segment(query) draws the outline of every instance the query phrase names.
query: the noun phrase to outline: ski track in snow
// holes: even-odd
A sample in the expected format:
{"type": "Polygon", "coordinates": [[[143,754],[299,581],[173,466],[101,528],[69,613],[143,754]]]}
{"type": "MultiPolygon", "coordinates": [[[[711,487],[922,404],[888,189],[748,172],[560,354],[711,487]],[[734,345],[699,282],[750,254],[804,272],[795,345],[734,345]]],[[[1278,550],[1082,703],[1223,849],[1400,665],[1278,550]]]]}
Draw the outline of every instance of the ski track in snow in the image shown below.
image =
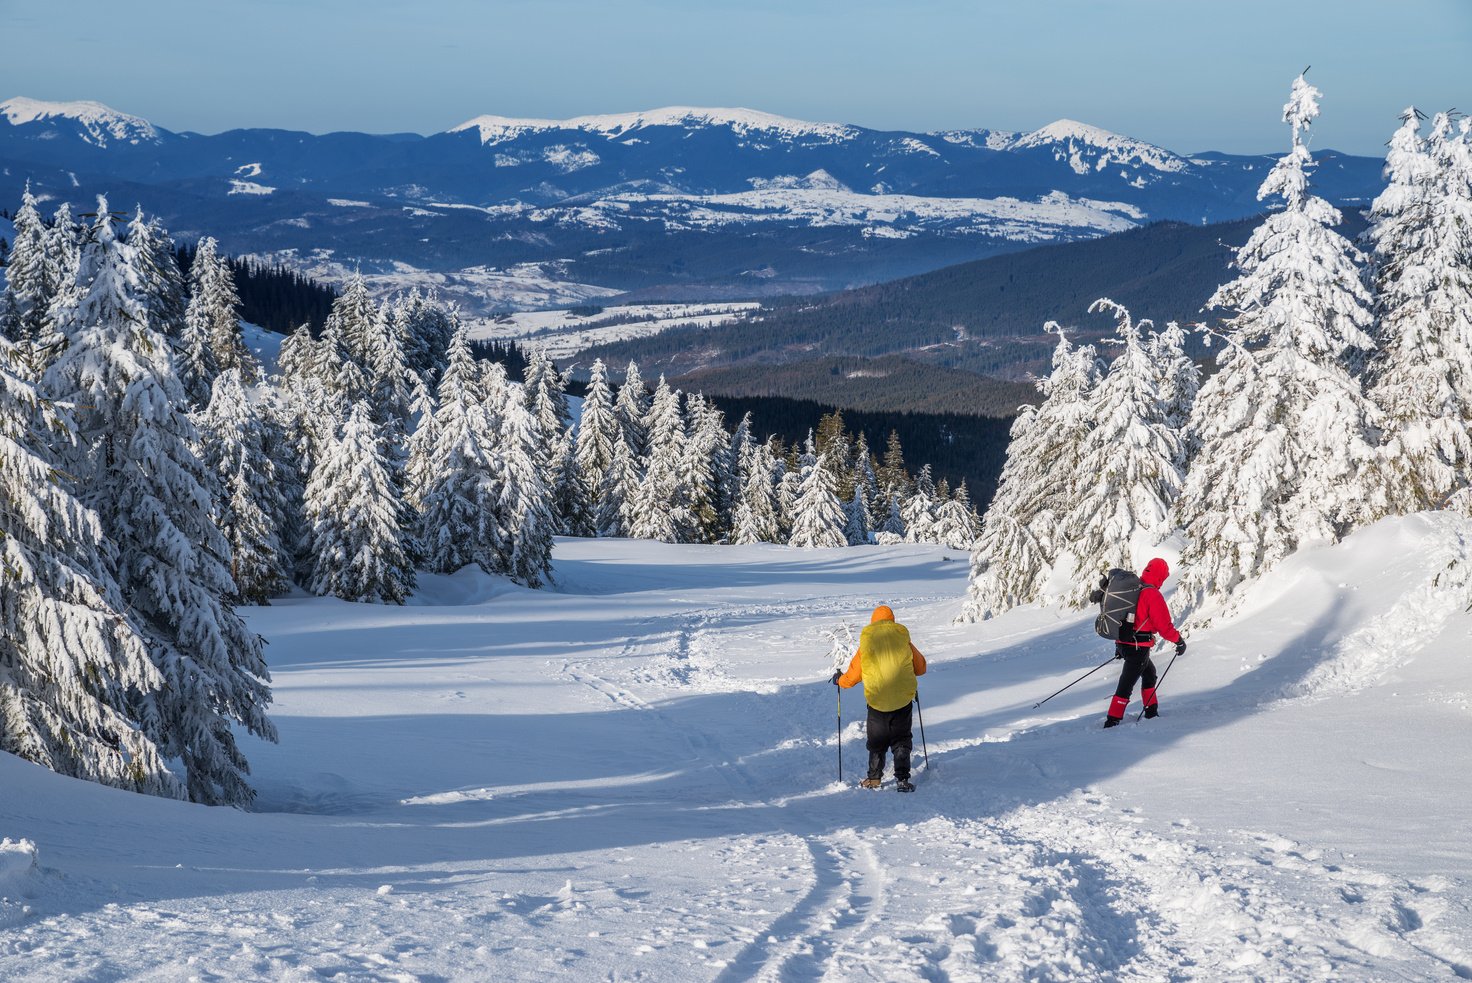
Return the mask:
{"type": "MultiPolygon", "coordinates": [[[[1274,676],[1224,677],[1239,693],[1172,692],[1159,725],[1097,734],[1100,685],[1037,711],[1001,696],[1000,712],[967,709],[973,694],[948,694],[941,673],[984,671],[1043,694],[1095,664],[1097,641],[1050,616],[985,630],[947,625],[959,601],[956,576],[890,597],[934,665],[928,768],[916,740],[916,795],[862,791],[834,783],[832,697],[814,714],[814,681],[827,672],[821,628],[861,618],[851,591],[690,604],[674,592],[617,616],[628,600],[589,598],[607,629],[573,654],[527,659],[534,671],[515,685],[553,687],[558,713],[587,715],[588,744],[639,734],[648,753],[610,777],[557,774],[385,798],[350,781],[294,805],[319,816],[227,815],[233,830],[269,820],[327,851],[320,867],[233,853],[180,868],[119,854],[89,869],[40,836],[40,870],[0,868],[0,979],[294,980],[591,979],[814,981],[1472,979],[1472,908],[1466,883],[1446,875],[1395,875],[1268,829],[1171,820],[1091,783],[1071,758],[1100,746],[1147,758],[1176,713],[1208,732],[1252,709],[1303,710],[1274,676]],[[470,836],[504,851],[459,853],[470,836]],[[426,848],[392,851],[397,836],[417,836],[426,848]],[[330,843],[361,835],[363,843],[333,854],[330,843]]],[[[1420,622],[1431,637],[1451,619],[1455,594],[1411,594],[1329,644],[1299,680],[1310,680],[1369,648],[1378,633],[1420,622]]],[[[491,671],[474,657],[475,616],[442,632],[446,663],[416,671],[456,680],[491,671]]],[[[1303,683],[1318,703],[1371,687],[1390,670],[1376,657],[1351,687],[1303,683]]],[[[861,777],[863,719],[844,718],[845,780],[861,777]]],[[[124,814],[110,836],[155,836],[150,820],[124,814]]],[[[1435,698],[1464,720],[1467,694],[1457,690],[1435,698]]],[[[1191,648],[1211,660],[1215,635],[1207,631],[1191,648]]],[[[278,687],[291,700],[291,670],[278,670],[278,687]]],[[[857,716],[862,702],[850,694],[843,710],[857,716]]],[[[431,608],[402,608],[405,623],[431,608]]]]}

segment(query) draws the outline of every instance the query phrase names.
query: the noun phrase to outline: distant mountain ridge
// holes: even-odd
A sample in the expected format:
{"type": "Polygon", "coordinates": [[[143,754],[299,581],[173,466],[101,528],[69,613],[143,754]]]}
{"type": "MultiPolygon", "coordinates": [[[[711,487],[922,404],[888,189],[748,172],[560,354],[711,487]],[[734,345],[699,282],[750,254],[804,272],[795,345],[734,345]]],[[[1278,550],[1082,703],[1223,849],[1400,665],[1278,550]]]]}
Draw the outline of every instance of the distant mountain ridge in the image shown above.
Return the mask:
{"type": "MultiPolygon", "coordinates": [[[[1256,213],[1255,190],[1273,158],[1206,154],[1189,157],[1076,121],[1061,120],[1024,134],[982,129],[932,132],[879,131],[850,124],[806,122],[752,110],[679,107],[551,121],[482,115],[436,134],[303,133],[277,129],[238,129],[212,135],[172,131],[95,102],[51,103],[17,97],[0,103],[0,199],[15,201],[26,181],[45,197],[85,204],[99,191],[158,214],[182,236],[215,235],[231,252],[320,269],[357,268],[427,285],[439,283],[473,313],[538,302],[557,304],[616,292],[694,300],[828,290],[907,275],[1036,244],[1092,238],[1162,219],[1201,223],[1256,213]],[[501,290],[461,271],[526,269],[525,281],[501,290]]],[[[1380,188],[1380,160],[1319,151],[1318,192],[1337,201],[1366,201],[1380,188]]]]}

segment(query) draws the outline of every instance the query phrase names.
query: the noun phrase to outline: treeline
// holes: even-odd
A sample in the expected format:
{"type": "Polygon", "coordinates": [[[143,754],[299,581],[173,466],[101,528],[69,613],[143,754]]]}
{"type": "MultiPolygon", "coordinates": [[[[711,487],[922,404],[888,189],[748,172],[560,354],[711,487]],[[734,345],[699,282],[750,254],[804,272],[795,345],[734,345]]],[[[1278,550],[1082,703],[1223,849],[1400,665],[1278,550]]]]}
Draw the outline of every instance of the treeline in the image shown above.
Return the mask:
{"type": "MultiPolygon", "coordinates": [[[[239,296],[241,319],[280,334],[288,334],[304,323],[310,325],[314,333],[319,333],[324,326],[338,293],[333,288],[279,264],[262,264],[250,259],[225,257],[239,296]]],[[[176,252],[178,267],[187,276],[192,265],[197,246],[181,245],[176,252]]]]}

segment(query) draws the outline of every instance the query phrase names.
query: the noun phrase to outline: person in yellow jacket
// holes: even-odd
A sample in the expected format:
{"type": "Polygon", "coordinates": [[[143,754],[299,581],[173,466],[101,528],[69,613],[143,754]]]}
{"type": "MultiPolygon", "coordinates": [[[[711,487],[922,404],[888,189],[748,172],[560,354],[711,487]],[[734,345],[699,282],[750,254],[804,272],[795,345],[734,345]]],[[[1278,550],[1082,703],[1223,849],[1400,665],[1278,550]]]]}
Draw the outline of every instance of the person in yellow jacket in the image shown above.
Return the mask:
{"type": "Polygon", "coordinates": [[[867,723],[868,774],[861,787],[880,789],[887,751],[893,752],[895,774],[899,791],[912,792],[914,787],[909,781],[912,746],[912,708],[917,692],[917,677],[926,673],[926,659],[912,643],[907,628],[895,622],[892,610],[886,604],[874,608],[870,624],[862,630],[859,647],[846,672],[835,672],[830,682],[849,689],[862,681],[868,710],[867,723]]]}

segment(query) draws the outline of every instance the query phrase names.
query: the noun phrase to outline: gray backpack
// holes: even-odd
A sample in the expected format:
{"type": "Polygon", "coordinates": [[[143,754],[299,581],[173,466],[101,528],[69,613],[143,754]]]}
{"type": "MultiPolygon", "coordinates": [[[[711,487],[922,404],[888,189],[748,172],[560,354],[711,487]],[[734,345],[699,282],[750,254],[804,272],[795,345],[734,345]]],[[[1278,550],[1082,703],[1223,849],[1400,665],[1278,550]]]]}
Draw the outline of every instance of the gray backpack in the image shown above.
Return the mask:
{"type": "Polygon", "coordinates": [[[1103,638],[1115,641],[1119,640],[1122,626],[1133,622],[1142,585],[1138,575],[1132,572],[1115,568],[1109,571],[1100,604],[1100,612],[1095,621],[1096,633],[1103,638]]]}

